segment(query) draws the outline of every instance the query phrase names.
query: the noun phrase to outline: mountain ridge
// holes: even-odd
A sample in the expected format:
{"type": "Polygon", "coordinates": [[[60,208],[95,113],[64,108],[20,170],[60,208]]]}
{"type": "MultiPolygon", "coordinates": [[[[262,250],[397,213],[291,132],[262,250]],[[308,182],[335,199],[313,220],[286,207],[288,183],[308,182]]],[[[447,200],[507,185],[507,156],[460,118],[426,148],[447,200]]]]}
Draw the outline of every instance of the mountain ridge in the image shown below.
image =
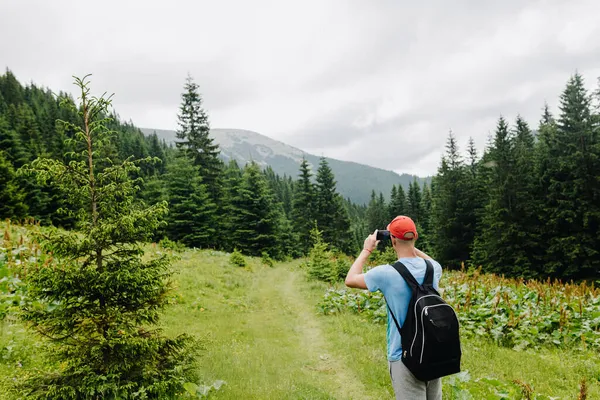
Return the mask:
{"type": "MultiPolygon", "coordinates": [[[[234,158],[241,166],[253,160],[262,167],[271,166],[276,173],[293,177],[294,179],[298,176],[300,163],[305,157],[315,174],[321,157],[309,153],[280,141],[250,130],[227,128],[215,128],[210,131],[211,135],[220,148],[221,152],[221,158],[226,162],[234,158]]],[[[402,174],[352,161],[343,161],[328,157],[322,157],[327,160],[336,178],[338,192],[343,196],[358,204],[368,204],[373,189],[377,193],[382,192],[387,198],[393,185],[402,185],[406,190],[415,177],[420,184],[430,179],[407,174],[402,174]]],[[[164,139],[166,143],[171,144],[175,142],[175,131],[162,129],[140,128],[145,135],[149,135],[155,132],[160,139],[164,139]]]]}

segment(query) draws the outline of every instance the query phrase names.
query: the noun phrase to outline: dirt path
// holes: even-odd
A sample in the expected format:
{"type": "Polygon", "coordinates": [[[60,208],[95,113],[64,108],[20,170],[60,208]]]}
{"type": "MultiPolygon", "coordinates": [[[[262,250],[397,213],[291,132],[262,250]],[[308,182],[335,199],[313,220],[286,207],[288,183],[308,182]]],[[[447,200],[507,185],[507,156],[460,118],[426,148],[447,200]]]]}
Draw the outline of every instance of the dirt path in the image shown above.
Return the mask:
{"type": "Polygon", "coordinates": [[[272,296],[276,293],[281,302],[280,306],[289,320],[295,322],[294,331],[299,337],[300,341],[298,345],[304,352],[306,356],[305,368],[315,375],[315,379],[321,382],[323,388],[327,388],[330,394],[337,399],[371,399],[372,397],[358,378],[342,361],[333,356],[315,311],[315,305],[303,296],[302,287],[305,283],[299,272],[290,270],[286,267],[282,266],[271,270],[258,282],[261,287],[260,293],[272,296]]]}

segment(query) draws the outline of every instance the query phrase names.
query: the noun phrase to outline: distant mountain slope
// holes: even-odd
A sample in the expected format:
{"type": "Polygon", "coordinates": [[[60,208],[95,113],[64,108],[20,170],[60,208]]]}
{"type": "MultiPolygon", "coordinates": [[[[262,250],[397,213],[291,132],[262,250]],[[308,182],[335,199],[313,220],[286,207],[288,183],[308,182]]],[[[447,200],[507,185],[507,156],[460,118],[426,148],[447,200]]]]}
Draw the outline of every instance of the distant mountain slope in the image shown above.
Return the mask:
{"type": "MultiPolygon", "coordinates": [[[[315,173],[319,163],[320,157],[310,154],[291,146],[255,132],[236,129],[212,129],[211,134],[220,147],[222,157],[226,162],[233,158],[242,166],[253,160],[263,166],[270,165],[276,173],[297,178],[301,161],[304,156],[312,166],[315,173]]],[[[402,184],[406,190],[415,177],[406,173],[401,175],[393,172],[353,162],[342,161],[326,157],[336,177],[338,191],[345,197],[359,204],[366,204],[370,199],[371,191],[382,192],[387,198],[393,184],[402,184]]],[[[149,135],[154,132],[168,143],[174,143],[176,131],[142,128],[143,133],[149,135]]],[[[417,177],[418,181],[422,184],[425,179],[417,177]]]]}

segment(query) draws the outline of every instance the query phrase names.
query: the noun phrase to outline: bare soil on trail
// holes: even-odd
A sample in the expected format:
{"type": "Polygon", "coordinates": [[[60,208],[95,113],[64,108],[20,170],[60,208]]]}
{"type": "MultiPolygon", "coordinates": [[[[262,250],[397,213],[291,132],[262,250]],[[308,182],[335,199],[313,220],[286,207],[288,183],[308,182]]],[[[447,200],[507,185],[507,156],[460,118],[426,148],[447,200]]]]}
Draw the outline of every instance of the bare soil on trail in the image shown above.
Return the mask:
{"type": "MultiPolygon", "coordinates": [[[[300,340],[297,346],[305,353],[306,361],[304,368],[310,371],[315,375],[315,379],[320,381],[328,388],[331,395],[338,399],[359,399],[364,400],[372,398],[358,377],[340,360],[332,354],[315,311],[315,305],[304,296],[301,288],[303,277],[295,271],[280,267],[270,270],[257,284],[262,288],[257,292],[266,299],[270,297],[269,292],[275,291],[280,305],[286,312],[286,319],[282,321],[294,329],[290,332],[296,334],[300,340]]],[[[348,351],[357,351],[353,348],[352,343],[348,343],[348,351]]]]}

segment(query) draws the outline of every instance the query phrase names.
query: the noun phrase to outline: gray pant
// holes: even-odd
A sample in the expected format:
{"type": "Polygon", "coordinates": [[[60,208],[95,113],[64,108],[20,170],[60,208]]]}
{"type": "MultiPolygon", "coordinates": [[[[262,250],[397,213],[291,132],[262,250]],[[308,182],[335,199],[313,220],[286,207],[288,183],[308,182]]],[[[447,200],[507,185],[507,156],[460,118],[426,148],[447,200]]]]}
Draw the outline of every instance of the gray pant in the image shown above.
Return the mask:
{"type": "Polygon", "coordinates": [[[426,382],[421,381],[415,378],[401,360],[397,361],[389,362],[389,369],[396,400],[442,400],[442,389],[441,378],[426,382]]]}

